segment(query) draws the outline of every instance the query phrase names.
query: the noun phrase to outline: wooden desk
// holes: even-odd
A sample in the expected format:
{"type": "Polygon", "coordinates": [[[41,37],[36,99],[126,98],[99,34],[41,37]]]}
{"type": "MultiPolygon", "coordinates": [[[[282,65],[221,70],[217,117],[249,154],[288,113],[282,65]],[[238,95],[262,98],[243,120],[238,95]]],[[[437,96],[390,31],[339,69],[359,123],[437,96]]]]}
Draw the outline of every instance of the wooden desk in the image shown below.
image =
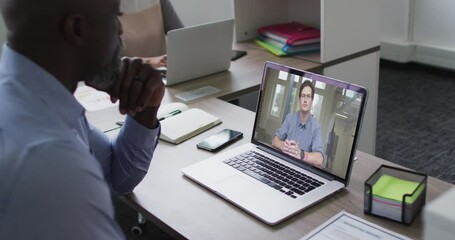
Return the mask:
{"type": "MultiPolygon", "coordinates": [[[[275,226],[269,226],[236,207],[183,176],[180,171],[184,167],[207,158],[213,154],[196,148],[196,144],[205,138],[225,128],[231,128],[244,132],[244,138],[229,147],[229,149],[250,141],[254,118],[254,113],[211,96],[189,102],[190,107],[198,107],[221,118],[222,124],[178,145],[160,142],[154,155],[148,174],[130,195],[121,197],[123,201],[142,214],[176,238],[199,239],[299,239],[334,215],[343,210],[415,239],[422,238],[422,219],[420,214],[410,227],[408,226],[363,214],[363,200],[364,182],[381,164],[396,165],[361,152],[357,153],[358,160],[355,162],[350,185],[345,189],[328,199],[275,226]]],[[[163,103],[179,100],[174,95],[180,92],[208,85],[214,86],[222,90],[215,97],[224,96],[223,99],[233,98],[255,89],[259,85],[265,51],[256,50],[242,45],[235,49],[248,49],[248,56],[232,62],[231,71],[216,74],[167,88],[163,103]]],[[[115,107],[114,108],[87,114],[90,121],[105,131],[115,126],[115,121],[122,118],[115,107]]],[[[452,185],[430,177],[428,181],[427,201],[430,201],[453,186],[452,185]]],[[[269,54],[268,59],[303,69],[317,68],[318,64],[291,58],[276,58],[269,54]]]]}
{"type": "MultiPolygon", "coordinates": [[[[155,154],[148,173],[144,179],[136,188],[133,194],[121,198],[127,204],[144,215],[176,238],[199,239],[298,239],[315,228],[334,215],[343,210],[366,219],[379,225],[415,239],[421,239],[423,226],[421,214],[416,218],[411,226],[407,226],[387,220],[363,214],[363,200],[364,182],[381,164],[396,165],[362,152],[357,153],[358,160],[355,162],[350,184],[347,188],[318,204],[275,226],[269,226],[246,213],[192,181],[182,176],[180,169],[184,167],[210,157],[212,153],[197,149],[195,143],[224,128],[232,128],[244,132],[244,138],[227,149],[233,148],[247,142],[251,139],[251,131],[254,119],[254,113],[218,99],[213,98],[206,101],[197,103],[198,107],[218,116],[223,120],[222,124],[187,141],[177,146],[164,142],[160,142],[155,154]]],[[[430,201],[452,187],[451,184],[429,177],[428,182],[427,201],[430,201]]]]}

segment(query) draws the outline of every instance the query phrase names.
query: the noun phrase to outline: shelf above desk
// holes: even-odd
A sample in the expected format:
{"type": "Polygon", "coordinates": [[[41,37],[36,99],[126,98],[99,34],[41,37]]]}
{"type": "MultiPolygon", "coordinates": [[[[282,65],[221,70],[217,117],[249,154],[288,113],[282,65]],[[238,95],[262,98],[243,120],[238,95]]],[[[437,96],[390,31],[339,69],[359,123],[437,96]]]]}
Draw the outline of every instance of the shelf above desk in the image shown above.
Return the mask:
{"type": "Polygon", "coordinates": [[[310,71],[317,71],[321,64],[290,57],[278,57],[250,43],[234,43],[233,49],[246,51],[247,55],[241,58],[231,62],[231,66],[229,70],[192,80],[168,87],[166,87],[166,93],[162,102],[170,102],[181,101],[174,95],[206,86],[212,86],[221,90],[216,94],[192,101],[191,102],[202,100],[212,97],[218,97],[227,100],[233,99],[256,90],[261,82],[263,67],[266,61],[270,61],[297,68],[310,71]]]}

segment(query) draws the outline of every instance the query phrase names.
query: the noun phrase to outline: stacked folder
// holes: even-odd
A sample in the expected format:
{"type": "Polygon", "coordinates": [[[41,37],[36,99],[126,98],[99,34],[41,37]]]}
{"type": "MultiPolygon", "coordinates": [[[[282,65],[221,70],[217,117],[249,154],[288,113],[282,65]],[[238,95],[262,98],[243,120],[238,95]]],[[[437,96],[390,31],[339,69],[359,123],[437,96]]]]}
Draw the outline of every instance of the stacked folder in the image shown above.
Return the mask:
{"type": "Polygon", "coordinates": [[[320,30],[303,24],[298,22],[292,22],[288,23],[284,23],[260,27],[258,31],[259,36],[255,39],[256,43],[274,54],[278,56],[282,56],[294,54],[299,54],[308,52],[319,51],[320,49],[320,30]]]}

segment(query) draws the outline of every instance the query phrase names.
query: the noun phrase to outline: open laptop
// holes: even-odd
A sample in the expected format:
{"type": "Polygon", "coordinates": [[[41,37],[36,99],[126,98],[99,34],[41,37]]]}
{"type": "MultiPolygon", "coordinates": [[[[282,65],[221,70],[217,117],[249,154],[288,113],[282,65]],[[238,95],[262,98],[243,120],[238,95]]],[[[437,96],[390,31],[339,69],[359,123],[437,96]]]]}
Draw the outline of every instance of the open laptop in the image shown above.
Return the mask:
{"type": "Polygon", "coordinates": [[[251,142],[228,151],[222,152],[208,159],[183,168],[182,173],[187,177],[202,185],[225,199],[270,225],[276,224],[342,189],[348,185],[355,155],[367,99],[367,90],[363,87],[312,73],[269,62],[264,66],[262,81],[260,88],[255,121],[253,129],[251,142]],[[321,167],[313,166],[297,158],[292,157],[273,147],[271,143],[277,129],[280,128],[287,114],[299,111],[299,86],[306,80],[311,80],[315,88],[315,94],[312,106],[312,114],[321,125],[323,152],[324,160],[321,167]]]}
{"type": "Polygon", "coordinates": [[[234,18],[220,21],[173,30],[169,31],[167,35],[167,69],[163,80],[167,86],[172,85],[200,77],[223,71],[229,69],[232,50],[234,18]]]}

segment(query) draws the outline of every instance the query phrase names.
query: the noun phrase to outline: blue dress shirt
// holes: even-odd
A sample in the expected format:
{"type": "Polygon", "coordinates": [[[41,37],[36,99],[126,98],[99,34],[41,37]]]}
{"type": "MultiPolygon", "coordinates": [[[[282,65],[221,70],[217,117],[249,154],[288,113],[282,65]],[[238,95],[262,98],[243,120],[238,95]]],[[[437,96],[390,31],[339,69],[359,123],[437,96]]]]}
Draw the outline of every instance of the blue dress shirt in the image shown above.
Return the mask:
{"type": "Polygon", "coordinates": [[[322,136],[320,123],[316,120],[311,113],[306,122],[307,123],[302,123],[300,119],[300,112],[298,111],[293,113],[289,113],[286,117],[281,127],[277,130],[275,134],[279,139],[283,141],[286,139],[293,140],[298,142],[300,149],[307,152],[319,152],[323,154],[322,136]]]}
{"type": "Polygon", "coordinates": [[[91,126],[84,115],[85,111],[70,92],[53,76],[30,60],[4,45],[0,62],[0,239],[124,239],[123,233],[115,221],[113,206],[111,200],[111,190],[117,193],[129,193],[142,180],[147,171],[158,140],[160,128],[148,129],[137,123],[134,119],[127,117],[124,125],[116,138],[111,140],[103,133],[91,126]]]}

